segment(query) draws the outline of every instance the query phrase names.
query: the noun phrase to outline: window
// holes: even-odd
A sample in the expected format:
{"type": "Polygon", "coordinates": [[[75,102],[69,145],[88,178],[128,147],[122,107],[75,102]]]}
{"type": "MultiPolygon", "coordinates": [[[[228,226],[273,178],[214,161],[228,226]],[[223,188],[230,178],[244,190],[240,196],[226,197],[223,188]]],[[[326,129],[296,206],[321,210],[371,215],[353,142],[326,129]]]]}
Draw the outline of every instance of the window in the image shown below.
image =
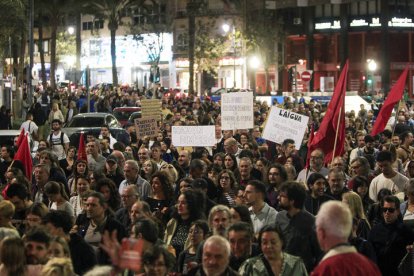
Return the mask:
{"type": "Polygon", "coordinates": [[[82,24],[82,29],[83,31],[97,29],[103,29],[104,27],[104,21],[102,20],[96,20],[92,21],[84,22],[82,24]]]}

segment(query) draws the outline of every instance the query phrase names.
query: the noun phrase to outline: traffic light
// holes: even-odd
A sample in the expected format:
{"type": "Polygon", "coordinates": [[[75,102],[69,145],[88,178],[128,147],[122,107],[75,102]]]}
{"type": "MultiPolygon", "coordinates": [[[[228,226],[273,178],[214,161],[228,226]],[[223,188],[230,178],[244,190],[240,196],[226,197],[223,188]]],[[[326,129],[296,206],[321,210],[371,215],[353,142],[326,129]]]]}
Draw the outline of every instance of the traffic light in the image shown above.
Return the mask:
{"type": "Polygon", "coordinates": [[[367,84],[370,85],[372,85],[372,76],[368,76],[367,80],[367,84]]]}

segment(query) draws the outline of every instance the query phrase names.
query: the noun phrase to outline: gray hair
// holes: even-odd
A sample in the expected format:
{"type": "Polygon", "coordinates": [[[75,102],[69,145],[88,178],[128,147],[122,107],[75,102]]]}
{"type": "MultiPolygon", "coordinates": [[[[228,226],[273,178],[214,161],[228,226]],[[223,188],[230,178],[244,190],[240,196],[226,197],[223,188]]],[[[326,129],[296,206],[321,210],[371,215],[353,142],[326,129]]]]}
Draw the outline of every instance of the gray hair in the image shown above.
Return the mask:
{"type": "Polygon", "coordinates": [[[219,245],[219,246],[224,248],[225,250],[226,256],[228,256],[229,257],[231,253],[231,249],[229,241],[223,237],[218,235],[212,235],[214,236],[210,236],[205,242],[203,248],[204,249],[207,245],[212,244],[219,245]]]}
{"type": "Polygon", "coordinates": [[[125,163],[125,165],[129,165],[130,166],[138,171],[139,171],[139,166],[137,161],[133,160],[126,160],[125,163]]]}
{"type": "Polygon", "coordinates": [[[323,229],[327,234],[327,235],[343,239],[348,239],[352,229],[352,215],[350,210],[348,206],[344,203],[337,201],[332,200],[327,202],[322,205],[316,217],[316,224],[317,228],[323,229]]]}

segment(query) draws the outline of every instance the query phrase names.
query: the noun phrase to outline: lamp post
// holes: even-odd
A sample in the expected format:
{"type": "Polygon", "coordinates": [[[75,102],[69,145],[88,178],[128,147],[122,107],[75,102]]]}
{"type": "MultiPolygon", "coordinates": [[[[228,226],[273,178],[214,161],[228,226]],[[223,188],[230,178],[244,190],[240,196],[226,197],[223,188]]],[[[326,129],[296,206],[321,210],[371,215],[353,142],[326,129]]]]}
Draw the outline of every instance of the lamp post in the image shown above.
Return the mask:
{"type": "Polygon", "coordinates": [[[368,59],[367,62],[367,66],[369,73],[368,82],[371,86],[371,94],[375,93],[374,92],[374,79],[373,81],[374,76],[374,72],[375,72],[377,68],[377,64],[375,60],[373,59],[368,59]]]}
{"type": "MultiPolygon", "coordinates": [[[[236,88],[236,44],[235,37],[236,33],[235,26],[232,26],[232,39],[233,57],[233,88],[236,88]]],[[[227,34],[230,30],[230,28],[231,28],[229,24],[226,23],[222,25],[222,27],[223,31],[227,34]]]]}
{"type": "Polygon", "coordinates": [[[251,70],[251,75],[253,82],[253,90],[255,96],[256,94],[256,71],[259,67],[261,64],[261,60],[256,56],[251,56],[249,60],[249,66],[251,70]]]}

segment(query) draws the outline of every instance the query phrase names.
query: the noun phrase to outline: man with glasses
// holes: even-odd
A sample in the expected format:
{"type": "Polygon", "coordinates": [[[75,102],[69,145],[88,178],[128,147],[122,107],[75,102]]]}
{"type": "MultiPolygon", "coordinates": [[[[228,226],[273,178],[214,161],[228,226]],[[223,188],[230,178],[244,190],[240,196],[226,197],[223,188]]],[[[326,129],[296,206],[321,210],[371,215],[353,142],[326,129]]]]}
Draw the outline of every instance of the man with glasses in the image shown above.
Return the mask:
{"type": "Polygon", "coordinates": [[[148,181],[141,177],[139,173],[139,166],[136,160],[127,160],[125,163],[124,168],[124,172],[125,180],[121,182],[120,186],[119,187],[119,192],[122,196],[123,189],[129,186],[129,185],[133,185],[137,186],[139,192],[140,200],[144,200],[151,195],[152,191],[151,186],[148,181]]]}
{"type": "Polygon", "coordinates": [[[310,158],[310,164],[309,168],[304,168],[306,169],[301,170],[297,178],[297,181],[301,183],[306,183],[308,178],[312,173],[317,172],[325,176],[325,177],[328,175],[329,171],[325,166],[324,168],[324,159],[325,155],[321,149],[316,149],[312,151],[310,158]]]}
{"type": "Polygon", "coordinates": [[[116,211],[115,216],[116,219],[124,225],[127,230],[130,230],[131,221],[130,219],[130,215],[131,209],[134,204],[139,198],[139,193],[138,189],[136,185],[130,185],[123,189],[123,190],[121,194],[121,198],[122,208],[116,211]]]}
{"type": "Polygon", "coordinates": [[[414,233],[408,226],[403,224],[400,218],[400,200],[395,196],[386,196],[383,200],[382,210],[384,221],[374,226],[369,235],[368,239],[372,244],[377,256],[377,263],[383,275],[399,275],[398,266],[405,254],[407,253],[406,246],[414,244],[414,233]]]}

